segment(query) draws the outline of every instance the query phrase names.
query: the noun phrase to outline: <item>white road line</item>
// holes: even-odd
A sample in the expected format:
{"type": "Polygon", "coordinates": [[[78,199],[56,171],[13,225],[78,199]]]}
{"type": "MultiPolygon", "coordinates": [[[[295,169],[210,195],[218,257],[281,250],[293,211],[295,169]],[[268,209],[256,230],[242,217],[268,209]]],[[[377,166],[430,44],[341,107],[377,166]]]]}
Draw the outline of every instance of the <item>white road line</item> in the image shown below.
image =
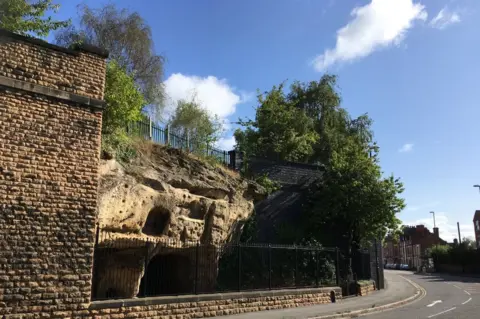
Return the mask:
{"type": "Polygon", "coordinates": [[[461,290],[463,289],[457,285],[452,285],[455,287],[461,290]]]}
{"type": "Polygon", "coordinates": [[[472,299],[473,298],[469,298],[468,300],[462,303],[462,305],[464,305],[471,301],[472,299]]]}
{"type": "Polygon", "coordinates": [[[429,316],[428,318],[432,318],[439,315],[452,311],[456,309],[456,307],[452,307],[454,308],[451,308],[442,312],[429,316]]]}
{"type": "Polygon", "coordinates": [[[434,301],[430,304],[426,306],[428,307],[432,307],[436,304],[438,303],[442,303],[442,301],[441,300],[437,300],[435,301],[434,301]]]}
{"type": "Polygon", "coordinates": [[[468,295],[471,295],[470,292],[469,292],[466,290],[463,291],[468,295]]]}

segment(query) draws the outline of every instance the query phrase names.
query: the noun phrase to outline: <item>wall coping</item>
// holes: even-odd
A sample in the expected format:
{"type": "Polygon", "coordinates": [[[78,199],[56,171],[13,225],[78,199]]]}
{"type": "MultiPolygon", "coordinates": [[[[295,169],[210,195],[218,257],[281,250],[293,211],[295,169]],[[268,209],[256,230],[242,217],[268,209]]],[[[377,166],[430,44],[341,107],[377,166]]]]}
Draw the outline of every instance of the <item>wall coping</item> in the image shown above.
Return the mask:
{"type": "Polygon", "coordinates": [[[109,51],[105,50],[98,47],[86,44],[78,44],[74,45],[70,48],[67,48],[50,43],[41,39],[20,35],[5,29],[0,28],[0,37],[5,37],[18,40],[50,49],[64,53],[72,55],[78,56],[80,52],[83,52],[95,55],[105,59],[109,57],[109,51]]]}
{"type": "Polygon", "coordinates": [[[11,88],[24,91],[31,93],[39,94],[50,97],[62,100],[73,102],[80,104],[84,106],[91,107],[101,110],[105,107],[106,103],[105,101],[100,100],[76,94],[60,90],[39,85],[34,83],[26,82],[2,76],[0,76],[0,87],[4,87],[11,88]]]}
{"type": "Polygon", "coordinates": [[[211,294],[188,295],[170,296],[165,296],[141,298],[123,299],[99,301],[95,301],[91,303],[89,309],[92,310],[97,310],[111,308],[129,307],[146,306],[167,304],[176,303],[187,303],[209,301],[225,300],[249,298],[271,297],[303,295],[304,294],[331,293],[332,290],[337,294],[341,294],[341,287],[321,287],[319,288],[287,289],[277,290],[248,291],[240,292],[221,293],[211,294]]]}

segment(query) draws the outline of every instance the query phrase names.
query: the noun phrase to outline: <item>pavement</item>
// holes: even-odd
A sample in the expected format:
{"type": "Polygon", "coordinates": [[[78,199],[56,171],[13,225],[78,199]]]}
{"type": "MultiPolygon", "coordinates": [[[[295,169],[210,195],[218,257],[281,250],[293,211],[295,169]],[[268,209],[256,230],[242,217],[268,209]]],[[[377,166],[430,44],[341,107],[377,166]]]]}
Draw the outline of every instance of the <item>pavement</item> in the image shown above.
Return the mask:
{"type": "MultiPolygon", "coordinates": [[[[386,289],[377,291],[367,296],[348,298],[336,303],[286,309],[249,313],[219,317],[217,318],[236,319],[252,318],[265,319],[295,319],[318,318],[332,318],[336,317],[347,318],[352,314],[359,310],[366,310],[379,309],[393,303],[398,303],[403,301],[414,296],[418,299],[422,297],[419,287],[414,285],[404,278],[405,273],[413,277],[413,273],[401,271],[385,270],[386,289]]],[[[388,317],[391,318],[404,318],[402,317],[388,317]]],[[[379,318],[387,318],[380,316],[379,318]]]]}

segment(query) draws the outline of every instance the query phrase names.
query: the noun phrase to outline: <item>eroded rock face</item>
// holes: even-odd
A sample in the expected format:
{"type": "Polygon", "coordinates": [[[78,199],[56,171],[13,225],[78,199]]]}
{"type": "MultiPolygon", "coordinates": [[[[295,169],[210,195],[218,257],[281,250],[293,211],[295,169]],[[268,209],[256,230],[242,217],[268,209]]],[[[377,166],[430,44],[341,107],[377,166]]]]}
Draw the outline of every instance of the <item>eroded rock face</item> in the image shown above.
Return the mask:
{"type": "MultiPolygon", "coordinates": [[[[95,293],[97,298],[115,297],[130,298],[141,294],[145,287],[152,284],[141,282],[147,268],[156,265],[169,265],[168,256],[173,264],[179,265],[179,260],[184,260],[181,268],[193,268],[195,263],[189,252],[199,242],[203,247],[209,245],[207,258],[202,258],[198,267],[212,269],[208,282],[202,282],[202,289],[213,289],[217,268],[210,265],[218,263],[219,254],[214,252],[215,246],[232,240],[232,234],[237,234],[244,221],[252,214],[255,200],[262,200],[266,195],[264,189],[258,185],[240,178],[237,173],[205,163],[177,150],[153,145],[151,153],[123,167],[113,160],[103,161],[100,168],[99,207],[99,224],[101,229],[108,232],[108,236],[99,236],[99,246],[116,246],[120,243],[123,248],[96,259],[97,288],[95,293]],[[119,279],[124,275],[128,275],[128,282],[119,279]]],[[[180,289],[188,284],[180,281],[172,289],[180,289]]],[[[176,269],[180,266],[168,266],[176,269]]]]}

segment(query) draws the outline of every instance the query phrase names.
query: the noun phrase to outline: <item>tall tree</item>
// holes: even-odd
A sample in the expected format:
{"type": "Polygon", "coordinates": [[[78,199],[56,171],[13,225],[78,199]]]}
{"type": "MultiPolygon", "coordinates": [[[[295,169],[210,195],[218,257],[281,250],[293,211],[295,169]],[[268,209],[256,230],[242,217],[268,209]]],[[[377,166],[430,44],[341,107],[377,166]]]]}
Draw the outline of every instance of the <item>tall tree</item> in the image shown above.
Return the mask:
{"type": "Polygon", "coordinates": [[[59,10],[60,5],[52,3],[52,0],[39,0],[35,1],[21,0],[0,0],[0,27],[23,35],[28,35],[32,34],[41,37],[47,37],[51,31],[66,27],[70,24],[70,20],[64,21],[56,21],[50,16],[44,17],[49,10],[55,13],[59,10]]]}
{"type": "Polygon", "coordinates": [[[148,111],[153,115],[160,116],[163,104],[163,73],[164,57],[155,53],[154,43],[150,26],[146,22],[137,12],[131,12],[126,9],[119,9],[113,4],[109,4],[99,9],[92,9],[85,5],[79,6],[80,19],[78,29],[72,26],[60,32],[56,36],[57,43],[67,46],[74,43],[84,42],[107,49],[110,54],[110,58],[114,60],[131,75],[139,86],[146,100],[149,107],[148,111]]]}
{"type": "Polygon", "coordinates": [[[212,115],[195,100],[193,97],[191,101],[183,100],[178,100],[175,112],[169,122],[171,131],[175,134],[184,138],[188,137],[191,143],[196,150],[203,150],[207,147],[210,147],[218,141],[222,130],[222,124],[217,115],[212,115]]]}
{"type": "Polygon", "coordinates": [[[260,156],[274,158],[281,160],[303,162],[307,162],[313,153],[313,147],[319,137],[314,128],[314,121],[308,116],[306,111],[296,107],[295,104],[286,97],[283,91],[283,85],[278,86],[274,86],[271,91],[259,95],[258,100],[259,106],[256,111],[256,120],[240,121],[241,124],[247,128],[243,131],[239,130],[235,132],[236,141],[239,149],[253,156],[260,156]]]}

